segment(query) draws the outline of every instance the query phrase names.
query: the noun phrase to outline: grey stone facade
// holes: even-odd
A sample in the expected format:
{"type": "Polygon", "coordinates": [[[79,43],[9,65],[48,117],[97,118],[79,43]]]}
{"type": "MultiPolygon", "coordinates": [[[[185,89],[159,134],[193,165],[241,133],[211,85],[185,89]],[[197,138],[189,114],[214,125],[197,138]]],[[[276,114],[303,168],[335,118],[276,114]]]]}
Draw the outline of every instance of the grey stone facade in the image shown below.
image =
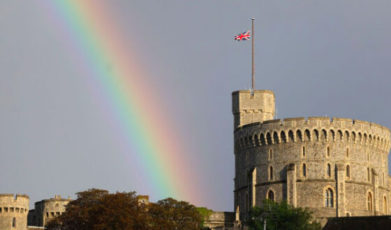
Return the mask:
{"type": "Polygon", "coordinates": [[[257,90],[252,93],[248,90],[238,91],[232,93],[234,125],[235,178],[234,201],[235,209],[239,208],[241,218],[246,218],[250,206],[261,205],[263,200],[268,198],[278,201],[285,200],[294,206],[310,208],[318,220],[324,223],[326,217],[359,216],[385,215],[390,213],[390,195],[391,181],[388,172],[388,155],[390,148],[390,129],[373,123],[351,119],[319,117],[299,118],[292,118],[281,120],[274,120],[275,102],[273,91],[257,90]]]}

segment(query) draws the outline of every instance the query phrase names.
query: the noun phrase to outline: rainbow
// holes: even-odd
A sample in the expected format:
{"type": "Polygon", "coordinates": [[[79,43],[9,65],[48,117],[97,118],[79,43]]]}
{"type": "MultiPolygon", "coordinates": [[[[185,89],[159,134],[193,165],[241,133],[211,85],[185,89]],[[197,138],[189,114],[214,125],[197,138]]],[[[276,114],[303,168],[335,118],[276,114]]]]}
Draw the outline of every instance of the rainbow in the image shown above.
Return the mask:
{"type": "Polygon", "coordinates": [[[59,23],[59,27],[64,31],[65,39],[71,43],[72,52],[81,68],[97,83],[104,94],[103,98],[110,107],[109,112],[117,124],[121,129],[122,137],[132,162],[140,164],[143,170],[142,174],[147,176],[143,180],[150,184],[149,194],[153,197],[159,198],[172,197],[196,203],[201,201],[195,174],[184,157],[184,146],[181,146],[181,139],[174,135],[175,123],[164,117],[164,108],[158,104],[159,99],[152,87],[146,83],[148,79],[135,59],[137,55],[124,48],[129,41],[125,42],[110,13],[109,1],[70,0],[45,1],[52,17],[59,23]]]}

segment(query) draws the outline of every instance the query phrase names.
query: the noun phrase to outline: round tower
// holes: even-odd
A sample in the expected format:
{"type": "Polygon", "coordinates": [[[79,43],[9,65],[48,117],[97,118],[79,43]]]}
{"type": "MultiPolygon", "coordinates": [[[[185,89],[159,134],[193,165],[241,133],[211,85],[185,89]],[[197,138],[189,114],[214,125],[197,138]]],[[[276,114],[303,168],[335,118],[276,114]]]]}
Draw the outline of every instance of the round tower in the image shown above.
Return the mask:
{"type": "Polygon", "coordinates": [[[53,219],[63,214],[66,210],[66,205],[72,200],[69,198],[63,198],[59,195],[55,195],[55,197],[53,198],[43,200],[35,203],[35,209],[31,210],[28,217],[28,221],[30,226],[37,226],[44,227],[53,219]]]}
{"type": "Polygon", "coordinates": [[[27,230],[27,216],[29,209],[29,197],[26,195],[22,195],[4,194],[0,194],[0,230],[27,230]]]}
{"type": "Polygon", "coordinates": [[[380,125],[363,121],[341,118],[311,117],[307,118],[290,118],[282,120],[271,120],[236,126],[234,133],[235,165],[235,208],[239,207],[242,217],[246,217],[250,208],[255,205],[260,206],[265,199],[280,201],[285,200],[294,206],[311,208],[315,217],[323,222],[327,217],[356,216],[385,215],[390,214],[391,183],[388,171],[388,156],[390,148],[390,130],[380,125]]]}

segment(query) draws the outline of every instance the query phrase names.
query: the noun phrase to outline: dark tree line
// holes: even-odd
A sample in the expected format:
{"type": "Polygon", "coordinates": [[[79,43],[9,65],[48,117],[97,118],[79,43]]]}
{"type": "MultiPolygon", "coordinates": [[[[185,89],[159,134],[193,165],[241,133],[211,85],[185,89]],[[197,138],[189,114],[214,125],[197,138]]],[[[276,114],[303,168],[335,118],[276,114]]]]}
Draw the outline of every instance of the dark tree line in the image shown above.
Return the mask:
{"type": "Polygon", "coordinates": [[[202,223],[202,218],[195,206],[183,201],[177,201],[170,198],[146,205],[139,203],[135,192],[125,193],[118,192],[111,194],[107,190],[92,189],[90,190],[77,193],[77,199],[69,203],[65,212],[60,216],[54,219],[48,225],[48,230],[164,230],[180,230],[184,229],[191,230],[200,230],[202,223]]]}

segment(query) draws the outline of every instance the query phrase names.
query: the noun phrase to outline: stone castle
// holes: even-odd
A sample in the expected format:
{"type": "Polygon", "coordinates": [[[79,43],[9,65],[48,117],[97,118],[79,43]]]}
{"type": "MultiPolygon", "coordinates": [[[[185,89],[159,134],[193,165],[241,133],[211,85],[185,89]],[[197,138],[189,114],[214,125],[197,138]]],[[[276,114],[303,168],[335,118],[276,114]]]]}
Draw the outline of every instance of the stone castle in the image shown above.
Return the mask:
{"type": "Polygon", "coordinates": [[[66,206],[72,199],[64,199],[57,195],[53,198],[40,201],[35,203],[35,209],[29,211],[29,197],[26,195],[0,194],[0,230],[28,230],[43,229],[50,220],[57,216],[61,215],[65,210],[66,206]]]}
{"type": "Polygon", "coordinates": [[[0,194],[0,230],[27,230],[27,217],[29,210],[29,197],[26,195],[18,195],[14,196],[13,194],[0,194]]]}
{"type": "MultiPolygon", "coordinates": [[[[293,206],[310,208],[317,220],[324,224],[329,217],[364,216],[386,215],[390,214],[391,178],[388,173],[388,156],[390,149],[390,130],[380,125],[368,122],[343,118],[312,117],[302,118],[275,119],[275,97],[273,92],[268,90],[241,90],[232,93],[232,109],[234,117],[234,150],[235,160],[234,201],[235,213],[223,212],[214,212],[205,223],[212,229],[243,229],[242,221],[247,219],[250,207],[262,205],[263,200],[286,201],[293,206]]],[[[35,203],[35,209],[29,211],[29,197],[25,195],[0,194],[0,230],[25,230],[42,229],[53,218],[63,213],[70,199],[64,199],[59,196],[35,203]]],[[[148,202],[148,197],[140,197],[140,203],[148,202]]]]}
{"type": "Polygon", "coordinates": [[[274,121],[275,111],[275,96],[273,92],[268,90],[240,90],[232,93],[232,109],[234,117],[234,153],[235,157],[234,204],[237,214],[237,219],[246,219],[249,209],[254,206],[260,206],[265,199],[280,201],[285,200],[290,204],[297,207],[306,207],[310,209],[318,220],[325,223],[327,217],[363,216],[386,215],[390,213],[391,179],[388,173],[388,156],[390,149],[390,130],[377,124],[352,119],[319,117],[278,119],[274,121]]]}

